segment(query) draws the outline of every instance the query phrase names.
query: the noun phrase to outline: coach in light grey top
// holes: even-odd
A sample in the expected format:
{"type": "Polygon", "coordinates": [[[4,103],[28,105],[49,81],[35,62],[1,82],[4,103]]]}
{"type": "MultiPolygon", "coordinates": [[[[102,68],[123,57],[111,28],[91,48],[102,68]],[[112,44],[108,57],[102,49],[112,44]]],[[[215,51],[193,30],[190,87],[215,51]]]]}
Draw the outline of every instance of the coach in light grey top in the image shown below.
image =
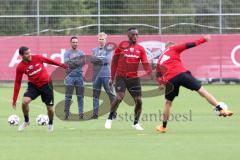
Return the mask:
{"type": "Polygon", "coordinates": [[[92,48],[92,53],[91,62],[93,65],[93,110],[94,108],[93,114],[93,118],[96,119],[98,118],[99,98],[101,91],[101,87],[103,86],[105,90],[105,91],[108,95],[111,103],[115,98],[115,97],[112,86],[109,86],[110,72],[110,66],[112,54],[112,50],[109,50],[106,45],[106,41],[107,35],[103,32],[102,32],[98,34],[98,38],[99,46],[93,49],[92,48]]]}
{"type": "Polygon", "coordinates": [[[79,119],[83,119],[83,108],[84,88],[83,71],[82,69],[85,63],[85,54],[81,51],[77,49],[78,45],[78,38],[76,37],[72,37],[70,41],[71,45],[71,49],[67,50],[64,54],[64,62],[68,64],[68,67],[65,79],[65,86],[66,84],[65,91],[65,118],[66,120],[69,119],[69,113],[72,97],[74,89],[75,87],[77,98],[78,103],[79,119]]]}

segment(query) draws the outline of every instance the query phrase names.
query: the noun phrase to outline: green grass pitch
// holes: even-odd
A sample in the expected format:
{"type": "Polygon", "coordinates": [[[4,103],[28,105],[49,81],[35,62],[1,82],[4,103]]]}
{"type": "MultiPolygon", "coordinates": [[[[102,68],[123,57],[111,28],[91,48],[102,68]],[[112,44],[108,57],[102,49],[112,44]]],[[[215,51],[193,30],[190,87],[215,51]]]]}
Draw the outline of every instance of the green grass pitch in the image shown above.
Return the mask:
{"type": "MultiPolygon", "coordinates": [[[[35,119],[38,114],[46,113],[45,107],[41,102],[39,98],[30,105],[30,117],[31,125],[23,132],[19,133],[16,126],[9,126],[7,122],[7,117],[12,114],[16,114],[20,116],[22,123],[23,119],[21,109],[21,99],[25,88],[21,88],[21,91],[16,112],[11,109],[12,88],[8,88],[0,87],[0,141],[0,160],[41,160],[45,159],[54,160],[72,160],[76,159],[89,160],[126,160],[130,159],[135,160],[148,160],[159,159],[174,160],[178,159],[191,160],[209,160],[216,159],[220,160],[231,159],[238,159],[240,154],[239,150],[240,146],[240,119],[239,114],[240,108],[239,97],[240,93],[239,89],[239,85],[207,85],[206,88],[218,99],[227,103],[229,107],[234,113],[233,117],[225,118],[215,116],[209,104],[202,98],[197,93],[181,88],[180,95],[174,103],[173,110],[174,114],[189,114],[191,120],[176,120],[169,122],[167,134],[159,134],[155,132],[155,128],[160,122],[157,120],[144,119],[141,123],[145,130],[141,132],[135,130],[131,127],[132,122],[123,118],[115,120],[111,130],[105,130],[104,127],[106,116],[102,116],[98,120],[94,120],[83,122],[64,122],[56,118],[54,122],[54,133],[48,133],[45,126],[36,126],[35,119]]],[[[143,98],[143,112],[146,116],[152,113],[157,113],[161,110],[164,103],[164,96],[148,98],[143,98]]],[[[119,107],[118,113],[124,115],[125,113],[132,114],[134,108],[123,103],[119,107]]],[[[92,106],[92,101],[91,97],[85,97],[85,110],[90,110],[92,106]]],[[[55,94],[55,101],[57,102],[63,99],[65,95],[55,94]]],[[[152,89],[149,85],[143,89],[152,89]]],[[[76,105],[71,109],[77,111],[76,105]]]]}

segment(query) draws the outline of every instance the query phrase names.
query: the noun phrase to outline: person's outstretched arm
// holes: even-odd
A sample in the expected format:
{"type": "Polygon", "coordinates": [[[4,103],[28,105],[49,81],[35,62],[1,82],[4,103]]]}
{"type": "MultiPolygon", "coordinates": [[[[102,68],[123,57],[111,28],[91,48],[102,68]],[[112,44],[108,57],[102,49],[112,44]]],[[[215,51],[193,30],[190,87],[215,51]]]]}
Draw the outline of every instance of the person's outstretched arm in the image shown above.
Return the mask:
{"type": "Polygon", "coordinates": [[[16,103],[19,93],[21,85],[22,78],[23,76],[23,72],[18,68],[20,67],[17,67],[16,72],[15,82],[14,85],[14,89],[12,101],[12,106],[14,110],[16,107],[16,103]]]}
{"type": "Polygon", "coordinates": [[[43,56],[38,56],[42,59],[43,63],[51,64],[52,65],[59,66],[65,69],[67,68],[67,65],[63,63],[58,62],[49,58],[47,58],[43,56]]]}
{"type": "Polygon", "coordinates": [[[174,49],[180,53],[181,52],[187,49],[189,49],[197,46],[210,40],[212,38],[208,35],[205,36],[199,39],[194,41],[181,44],[176,45],[172,47],[174,49]]]}

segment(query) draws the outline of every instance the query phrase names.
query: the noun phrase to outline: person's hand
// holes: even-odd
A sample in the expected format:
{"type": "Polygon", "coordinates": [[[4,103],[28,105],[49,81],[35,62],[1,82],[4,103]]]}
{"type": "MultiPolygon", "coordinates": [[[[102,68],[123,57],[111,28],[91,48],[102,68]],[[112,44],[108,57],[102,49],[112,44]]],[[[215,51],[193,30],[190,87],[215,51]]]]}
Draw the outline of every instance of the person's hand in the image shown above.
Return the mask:
{"type": "Polygon", "coordinates": [[[109,82],[109,86],[112,86],[113,84],[113,82],[110,78],[109,82]]]}
{"type": "Polygon", "coordinates": [[[103,62],[100,58],[96,58],[94,62],[94,64],[100,65],[104,63],[103,62]]]}
{"type": "Polygon", "coordinates": [[[61,66],[62,68],[67,69],[68,69],[68,65],[64,63],[62,63],[61,66]]]}
{"type": "Polygon", "coordinates": [[[204,39],[207,41],[211,40],[211,36],[210,35],[206,35],[205,34],[204,39]]]}
{"type": "Polygon", "coordinates": [[[156,77],[156,76],[153,71],[150,75],[150,76],[153,81],[156,77]]]}
{"type": "Polygon", "coordinates": [[[16,109],[16,104],[12,104],[12,107],[15,111],[16,109]]]}
{"type": "Polygon", "coordinates": [[[159,87],[160,90],[164,90],[165,89],[165,85],[164,84],[160,84],[159,87]]]}

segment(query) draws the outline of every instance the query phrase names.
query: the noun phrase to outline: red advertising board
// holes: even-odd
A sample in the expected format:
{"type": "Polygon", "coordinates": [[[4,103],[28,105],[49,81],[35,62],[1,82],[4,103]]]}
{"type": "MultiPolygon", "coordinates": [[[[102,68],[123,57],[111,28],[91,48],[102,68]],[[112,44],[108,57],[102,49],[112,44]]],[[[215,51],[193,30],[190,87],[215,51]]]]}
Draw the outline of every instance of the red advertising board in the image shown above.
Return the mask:
{"type": "MultiPolygon", "coordinates": [[[[212,35],[212,39],[208,42],[200,46],[184,51],[182,55],[182,59],[185,66],[188,69],[198,78],[240,78],[240,35],[212,35]]],[[[0,52],[1,56],[0,61],[1,66],[0,69],[0,80],[14,80],[15,76],[15,69],[20,60],[18,56],[18,48],[21,46],[27,46],[31,49],[32,53],[41,54],[55,60],[62,61],[63,55],[66,49],[70,48],[69,36],[2,36],[0,39],[0,52]]],[[[139,35],[139,42],[149,51],[154,53],[155,52],[163,49],[165,41],[173,41],[178,43],[192,41],[202,36],[200,35],[139,35]]],[[[87,55],[91,55],[91,49],[97,46],[97,36],[79,36],[79,49],[83,50],[87,55]]],[[[126,35],[112,36],[108,36],[108,42],[112,42],[117,44],[121,41],[127,39],[126,35]]],[[[47,67],[50,73],[54,70],[53,66],[48,65],[47,67]]]]}

